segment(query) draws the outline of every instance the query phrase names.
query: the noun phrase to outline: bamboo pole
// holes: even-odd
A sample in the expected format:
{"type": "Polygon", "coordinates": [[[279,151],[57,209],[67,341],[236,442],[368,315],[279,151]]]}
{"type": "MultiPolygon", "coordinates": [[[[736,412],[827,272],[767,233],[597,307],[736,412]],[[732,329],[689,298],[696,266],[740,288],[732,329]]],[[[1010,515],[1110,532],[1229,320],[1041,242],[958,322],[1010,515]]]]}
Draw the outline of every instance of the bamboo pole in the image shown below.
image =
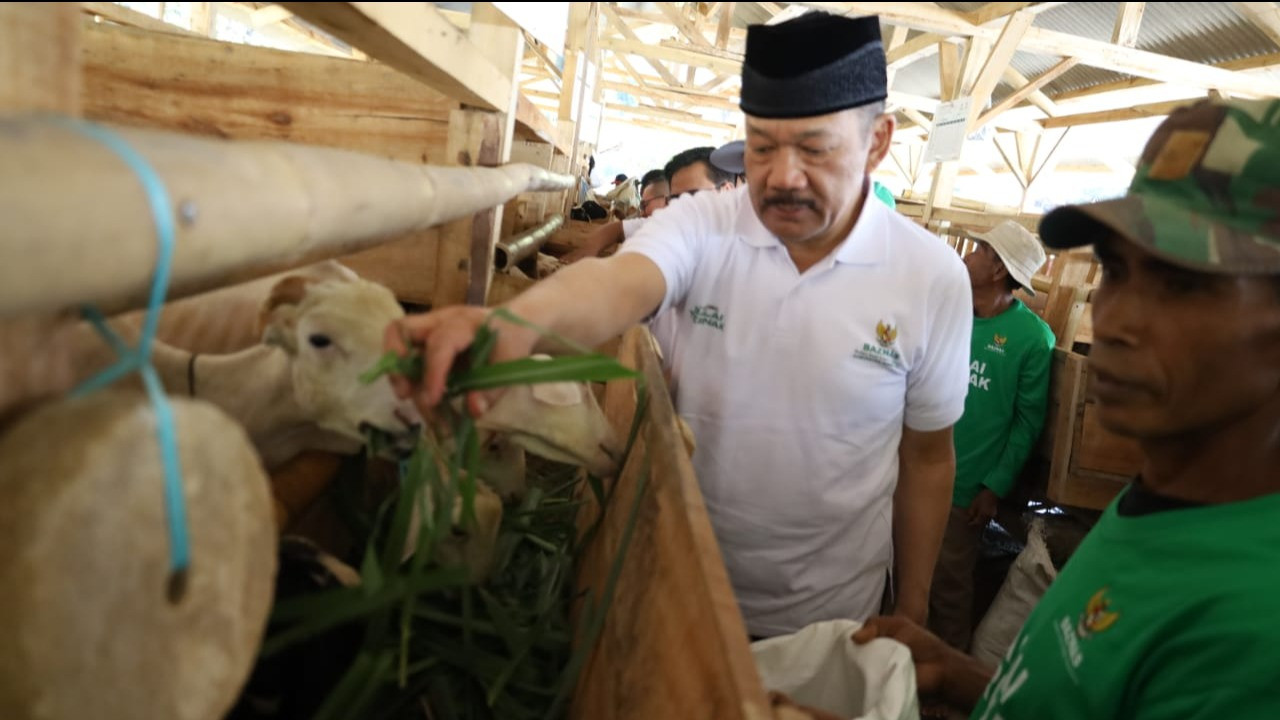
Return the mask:
{"type": "MultiPolygon", "coordinates": [[[[432,167],[394,161],[353,152],[272,141],[226,141],[151,130],[121,129],[116,132],[148,162],[166,186],[177,221],[169,299],[181,297],[321,259],[348,254],[413,231],[427,229],[501,204],[520,193],[572,188],[575,178],[521,163],[492,168],[432,167]]],[[[107,314],[143,307],[157,257],[156,232],[147,198],[135,174],[111,150],[54,116],[0,117],[0,232],[0,316],[62,311],[91,302],[107,314]]]]}

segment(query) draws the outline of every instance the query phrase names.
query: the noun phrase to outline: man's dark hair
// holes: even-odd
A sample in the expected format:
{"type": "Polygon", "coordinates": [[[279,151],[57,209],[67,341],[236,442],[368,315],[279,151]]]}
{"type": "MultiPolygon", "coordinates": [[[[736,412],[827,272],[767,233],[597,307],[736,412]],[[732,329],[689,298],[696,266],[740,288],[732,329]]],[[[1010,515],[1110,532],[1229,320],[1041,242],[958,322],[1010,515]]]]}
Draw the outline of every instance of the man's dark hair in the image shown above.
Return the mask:
{"type": "Polygon", "coordinates": [[[1006,274],[1006,288],[1009,292],[1013,292],[1022,287],[1021,283],[1010,274],[1006,274]]]}
{"type": "Polygon", "coordinates": [[[662,169],[654,169],[645,173],[641,180],[640,189],[642,193],[650,184],[656,182],[667,182],[667,177],[662,169]]]}
{"type": "Polygon", "coordinates": [[[670,182],[675,174],[681,170],[700,162],[704,165],[707,176],[717,188],[727,184],[732,184],[734,180],[734,174],[721,170],[710,161],[711,152],[716,148],[709,146],[689,148],[677,154],[664,166],[663,171],[668,182],[670,182]]]}

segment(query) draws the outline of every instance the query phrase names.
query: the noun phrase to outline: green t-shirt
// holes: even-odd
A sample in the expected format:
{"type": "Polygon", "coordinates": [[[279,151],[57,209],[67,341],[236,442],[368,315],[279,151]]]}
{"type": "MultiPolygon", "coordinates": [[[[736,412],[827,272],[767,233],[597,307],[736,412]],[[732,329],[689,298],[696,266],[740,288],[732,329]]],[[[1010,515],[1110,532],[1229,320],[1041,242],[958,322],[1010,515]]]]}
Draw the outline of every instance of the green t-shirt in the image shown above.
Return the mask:
{"type": "Polygon", "coordinates": [[[1248,501],[1166,511],[1131,517],[1118,515],[1114,501],[1034,609],[970,720],[1210,720],[1280,718],[1280,493],[1248,501]]]}
{"type": "Polygon", "coordinates": [[[971,345],[970,382],[963,415],[953,430],[957,465],[952,505],[967,508],[984,485],[1002,498],[1011,490],[1043,427],[1047,408],[1054,337],[1049,326],[1021,302],[1016,299],[1009,309],[992,318],[974,318],[971,345]]]}

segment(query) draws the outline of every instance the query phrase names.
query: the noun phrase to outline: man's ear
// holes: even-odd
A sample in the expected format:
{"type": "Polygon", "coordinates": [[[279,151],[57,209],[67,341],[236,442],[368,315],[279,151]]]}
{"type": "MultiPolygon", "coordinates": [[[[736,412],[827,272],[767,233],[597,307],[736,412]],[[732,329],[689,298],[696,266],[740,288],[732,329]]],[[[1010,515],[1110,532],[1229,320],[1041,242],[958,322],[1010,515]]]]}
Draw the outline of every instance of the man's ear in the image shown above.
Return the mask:
{"type": "Polygon", "coordinates": [[[865,172],[869,174],[874,171],[889,153],[896,124],[895,115],[888,113],[882,113],[874,118],[871,123],[867,162],[865,172]]]}
{"type": "Polygon", "coordinates": [[[308,287],[315,280],[302,276],[289,276],[279,281],[272,289],[259,314],[259,328],[263,343],[280,346],[290,353],[296,352],[295,330],[297,319],[298,306],[306,295],[308,287]]]}

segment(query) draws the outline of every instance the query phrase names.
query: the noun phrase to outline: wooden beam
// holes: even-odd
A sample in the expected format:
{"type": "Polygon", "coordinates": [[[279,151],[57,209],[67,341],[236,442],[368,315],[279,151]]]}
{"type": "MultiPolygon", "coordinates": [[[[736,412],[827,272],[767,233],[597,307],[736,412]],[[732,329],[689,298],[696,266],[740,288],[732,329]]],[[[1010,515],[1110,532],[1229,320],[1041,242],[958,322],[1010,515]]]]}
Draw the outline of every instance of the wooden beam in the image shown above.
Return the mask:
{"type": "Polygon", "coordinates": [[[47,112],[78,117],[81,111],[80,36],[81,26],[80,9],[71,3],[0,3],[0,113],[47,112]]]}
{"type": "Polygon", "coordinates": [[[634,85],[606,80],[601,83],[602,89],[626,93],[636,97],[643,97],[671,102],[688,103],[704,107],[732,111],[740,111],[739,105],[730,99],[706,94],[684,93],[650,87],[638,87],[634,85]]]}
{"type": "Polygon", "coordinates": [[[941,101],[946,102],[955,99],[960,77],[960,59],[959,54],[960,48],[955,44],[948,42],[938,43],[939,61],[939,84],[941,101]]]}
{"type": "MultiPolygon", "coordinates": [[[[932,221],[946,221],[956,224],[985,228],[993,227],[1003,220],[1009,219],[1022,225],[1032,232],[1037,232],[1040,216],[1031,214],[998,213],[991,210],[973,210],[958,208],[935,208],[932,212],[932,221]]],[[[908,217],[923,219],[925,207],[919,204],[905,202],[898,204],[897,211],[908,217]]]]}
{"type": "Polygon", "coordinates": [[[960,74],[957,80],[957,84],[953,92],[953,98],[971,95],[979,74],[991,51],[991,42],[985,39],[974,37],[967,41],[960,74]]]}
{"type": "MultiPolygon", "coordinates": [[[[1161,81],[1140,77],[1131,77],[1125,79],[1096,85],[1081,89],[1053,95],[1053,102],[1060,103],[1077,99],[1121,92],[1141,87],[1148,87],[1162,84],[1161,81]]],[[[1280,53],[1272,53],[1215,64],[1213,67],[1250,74],[1251,71],[1264,72],[1272,68],[1280,67],[1280,53]]]]}
{"type": "Polygon", "coordinates": [[[293,13],[289,9],[277,4],[269,4],[251,11],[250,16],[250,25],[255,28],[260,28],[280,22],[293,17],[293,13]]]}
{"type": "MultiPolygon", "coordinates": [[[[499,220],[493,207],[449,223],[442,228],[436,263],[437,275],[432,306],[437,308],[457,304],[483,305],[493,272],[493,247],[498,238],[499,220]]],[[[501,137],[503,121],[500,114],[476,110],[453,110],[449,125],[449,140],[445,155],[457,165],[491,167],[501,164],[501,137]]]]}
{"type": "MultiPolygon", "coordinates": [[[[1028,96],[1028,100],[1047,115],[1053,117],[1061,113],[1055,103],[1040,90],[1034,90],[1028,96]]],[[[1032,82],[1012,67],[1007,67],[1004,72],[1003,77],[1012,87],[1024,87],[1032,82]]]]}
{"type": "MultiPolygon", "coordinates": [[[[568,153],[568,145],[560,140],[555,123],[522,93],[517,100],[516,124],[515,131],[516,137],[526,140],[536,141],[549,144],[562,153],[568,153]]],[[[554,107],[549,110],[551,115],[555,114],[554,107]]]]}
{"type": "Polygon", "coordinates": [[[555,82],[559,85],[564,77],[561,69],[556,64],[539,41],[535,40],[526,30],[525,35],[526,46],[544,66],[553,78],[555,82]]]}
{"type": "Polygon", "coordinates": [[[1041,125],[1046,129],[1112,122],[1150,117],[1163,117],[1179,107],[1193,103],[1198,99],[1184,99],[1105,111],[1065,115],[1040,121],[1041,125]]]}
{"type": "Polygon", "coordinates": [[[1231,4],[1239,14],[1267,36],[1275,45],[1280,45],[1280,11],[1277,7],[1275,2],[1233,2],[1231,4]]]}
{"type": "Polygon", "coordinates": [[[996,21],[1029,7],[1038,4],[1033,2],[987,2],[982,6],[969,12],[965,16],[968,21],[975,25],[983,25],[989,22],[996,21]]]}
{"type": "Polygon", "coordinates": [[[715,46],[723,50],[727,51],[732,29],[732,22],[736,8],[737,3],[733,2],[721,2],[719,10],[719,18],[715,46]]]}
{"type": "MultiPolygon", "coordinates": [[[[604,13],[608,24],[624,37],[623,41],[606,40],[600,43],[600,47],[613,50],[608,43],[613,42],[625,42],[642,48],[646,46],[620,16],[610,3],[603,3],[599,6],[604,13]]],[[[669,86],[678,87],[682,84],[669,69],[659,61],[660,56],[638,53],[659,75],[669,86]]]]}
{"type": "Polygon", "coordinates": [[[83,48],[76,61],[83,71],[84,116],[91,120],[131,127],[178,131],[227,139],[279,140],[359,151],[406,162],[443,164],[449,114],[459,103],[386,65],[209,40],[191,35],[164,34],[105,24],[86,24],[83,33],[83,48]]]}
{"type": "Polygon", "coordinates": [[[638,40],[610,38],[602,41],[601,47],[616,53],[628,53],[645,59],[651,66],[664,68],[659,74],[673,87],[682,87],[681,83],[658,61],[663,60],[694,65],[712,70],[718,73],[741,74],[741,62],[695,51],[691,49],[682,49],[658,45],[650,45],[638,40]]]}
{"type": "Polygon", "coordinates": [[[192,2],[191,7],[191,31],[205,37],[214,37],[216,9],[213,2],[192,2]]]}
{"type": "Polygon", "coordinates": [[[932,118],[924,116],[920,111],[907,107],[902,107],[898,110],[927,132],[931,131],[933,124],[932,118]]]}
{"type": "Polygon", "coordinates": [[[1135,47],[1146,3],[1142,2],[1121,2],[1112,36],[1112,43],[1126,47],[1135,47]]]}
{"type": "Polygon", "coordinates": [[[672,3],[654,3],[661,12],[681,34],[696,46],[711,48],[716,47],[696,30],[672,3]]]}
{"type": "Polygon", "coordinates": [[[101,17],[114,23],[159,32],[178,34],[193,34],[184,29],[151,16],[111,2],[83,2],[79,4],[83,12],[101,17]]]}
{"type": "Polygon", "coordinates": [[[978,115],[984,111],[993,91],[1013,57],[1019,42],[1034,20],[1034,15],[1020,11],[1011,15],[980,72],[969,94],[972,100],[968,124],[970,130],[977,128],[978,115]]]}
{"type": "Polygon", "coordinates": [[[1211,89],[1220,89],[1248,96],[1280,96],[1280,81],[1265,77],[1253,76],[1141,50],[1113,45],[1109,43],[1033,27],[1027,33],[1023,40],[1023,50],[1066,57],[1077,57],[1085,64],[1103,69],[1175,83],[1211,89]]]}
{"type": "MultiPolygon", "coordinates": [[[[930,33],[925,33],[888,50],[886,54],[886,63],[890,69],[899,69],[911,64],[920,59],[934,54],[939,51],[939,43],[947,40],[947,36],[930,33]]],[[[909,28],[900,26],[895,28],[895,32],[900,29],[909,32],[909,28]]]]}
{"type": "Polygon", "coordinates": [[[512,78],[507,78],[470,40],[431,5],[426,3],[381,3],[375,2],[329,3],[287,2],[282,4],[299,16],[377,59],[465,103],[486,109],[504,111],[510,109],[512,78]]]}
{"type": "Polygon", "coordinates": [[[1079,64],[1079,60],[1074,58],[1065,58],[1037,78],[1021,86],[1004,98],[990,110],[979,117],[973,128],[975,129],[987,124],[1004,112],[1014,107],[1069,70],[1079,64]]]}
{"type": "Polygon", "coordinates": [[[677,40],[663,40],[658,43],[659,46],[681,50],[689,53],[693,62],[697,63],[696,56],[706,56],[731,61],[737,64],[740,72],[744,54],[732,51],[722,50],[712,47],[692,47],[677,40]]]}
{"type": "MultiPolygon", "coordinates": [[[[1247,96],[1280,96],[1280,80],[1246,76],[1190,61],[1033,26],[1025,34],[1019,50],[1062,57],[1077,57],[1084,64],[1116,72],[1209,89],[1221,89],[1247,96]]],[[[907,26],[919,30],[941,34],[980,37],[991,40],[999,33],[997,29],[971,24],[963,14],[928,3],[905,3],[846,2],[842,3],[803,3],[831,11],[842,11],[848,14],[878,15],[884,23],[907,26]]]]}
{"type": "Polygon", "coordinates": [[[507,109],[502,118],[501,143],[499,151],[499,162],[504,164],[508,161],[517,117],[519,89],[516,82],[525,44],[522,31],[517,24],[491,2],[480,2],[472,4],[471,23],[467,31],[468,39],[498,70],[503,77],[508,80],[509,94],[505,104],[507,109]]]}
{"type": "Polygon", "coordinates": [[[623,105],[610,105],[608,111],[643,115],[659,119],[669,119],[698,124],[713,128],[732,130],[737,127],[733,124],[708,120],[695,113],[653,106],[641,105],[637,106],[623,105]]]}
{"type": "Polygon", "coordinates": [[[696,137],[714,140],[721,137],[708,132],[703,132],[673,125],[669,123],[638,119],[608,117],[609,121],[633,126],[666,131],[689,137],[696,137]]]}

